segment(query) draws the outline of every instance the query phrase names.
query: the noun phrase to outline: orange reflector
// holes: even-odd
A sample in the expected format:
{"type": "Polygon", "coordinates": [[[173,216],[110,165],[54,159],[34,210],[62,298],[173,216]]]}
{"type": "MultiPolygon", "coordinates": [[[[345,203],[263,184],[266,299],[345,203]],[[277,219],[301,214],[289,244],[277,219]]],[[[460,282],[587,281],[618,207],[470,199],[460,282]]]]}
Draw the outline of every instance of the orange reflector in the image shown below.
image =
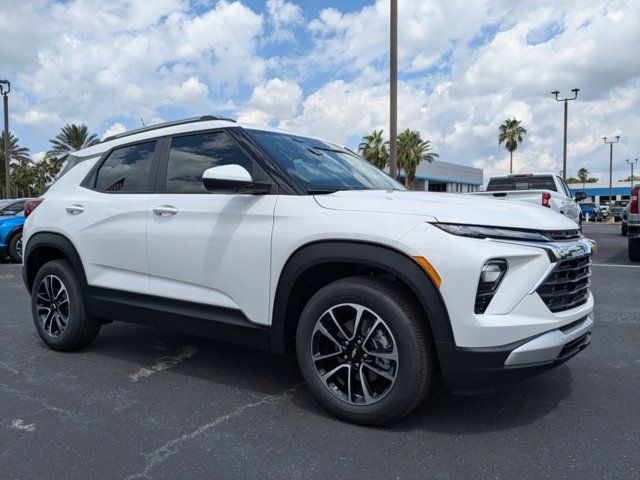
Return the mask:
{"type": "Polygon", "coordinates": [[[424,257],[418,256],[414,256],[413,259],[417,261],[426,272],[438,288],[440,288],[442,281],[436,270],[434,268],[424,257]]]}

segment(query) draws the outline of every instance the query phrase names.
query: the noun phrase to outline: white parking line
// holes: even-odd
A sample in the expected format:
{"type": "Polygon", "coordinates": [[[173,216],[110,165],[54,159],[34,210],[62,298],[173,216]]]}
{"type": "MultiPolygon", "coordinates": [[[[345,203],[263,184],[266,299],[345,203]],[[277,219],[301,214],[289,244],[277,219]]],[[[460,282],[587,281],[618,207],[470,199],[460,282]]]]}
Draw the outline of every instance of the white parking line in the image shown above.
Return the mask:
{"type": "Polygon", "coordinates": [[[10,426],[12,429],[20,431],[32,432],[35,431],[35,423],[29,424],[25,424],[23,420],[19,418],[14,420],[13,421],[10,426]]]}
{"type": "Polygon", "coordinates": [[[610,267],[629,268],[640,268],[640,265],[631,265],[611,264],[595,264],[595,263],[591,266],[598,267],[610,267]]]}
{"type": "Polygon", "coordinates": [[[181,347],[179,353],[173,356],[169,356],[161,357],[155,364],[148,368],[141,368],[135,373],[128,376],[133,382],[137,382],[141,378],[149,377],[154,374],[171,368],[196,354],[200,350],[194,346],[187,345],[181,347]]]}

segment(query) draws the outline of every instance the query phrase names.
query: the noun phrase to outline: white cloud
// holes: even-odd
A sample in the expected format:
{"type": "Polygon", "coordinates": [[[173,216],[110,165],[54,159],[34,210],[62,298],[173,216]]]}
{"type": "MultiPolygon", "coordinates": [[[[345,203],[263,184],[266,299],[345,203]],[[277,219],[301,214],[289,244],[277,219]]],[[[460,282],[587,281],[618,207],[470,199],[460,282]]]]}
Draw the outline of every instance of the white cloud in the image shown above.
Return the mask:
{"type": "Polygon", "coordinates": [[[296,82],[283,80],[274,77],[264,84],[255,87],[252,94],[247,103],[248,107],[240,111],[238,119],[240,121],[251,123],[269,123],[275,118],[277,119],[288,118],[295,115],[302,95],[302,90],[296,82]]]}
{"type": "Polygon", "coordinates": [[[282,0],[267,0],[265,5],[268,20],[272,30],[268,40],[275,42],[280,42],[291,41],[294,37],[292,29],[303,24],[304,20],[301,7],[296,4],[282,0]]]}
{"type": "Polygon", "coordinates": [[[114,123],[109,127],[107,128],[101,138],[103,140],[108,137],[122,133],[123,133],[127,130],[125,126],[123,124],[119,123],[114,123]]]}

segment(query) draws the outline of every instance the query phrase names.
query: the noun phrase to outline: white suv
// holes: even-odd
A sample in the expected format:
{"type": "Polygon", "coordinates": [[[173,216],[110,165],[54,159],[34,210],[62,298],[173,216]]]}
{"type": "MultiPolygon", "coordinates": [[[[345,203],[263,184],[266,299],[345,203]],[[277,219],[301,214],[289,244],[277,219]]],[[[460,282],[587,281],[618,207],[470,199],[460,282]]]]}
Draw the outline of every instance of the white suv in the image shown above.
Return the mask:
{"type": "Polygon", "coordinates": [[[115,320],[135,322],[267,349],[276,353],[295,352],[303,375],[315,397],[337,417],[368,424],[389,424],[409,413],[429,394],[438,375],[452,388],[474,387],[529,376],[567,360],[589,344],[594,300],[590,292],[591,243],[582,237],[574,222],[550,209],[453,194],[411,192],[348,150],[333,143],[263,127],[241,125],[227,119],[209,116],[150,127],[118,135],[72,155],[60,176],[43,198],[27,206],[23,276],[31,296],[35,325],[43,341],[55,350],[77,349],[91,343],[104,323],[115,320]]]}

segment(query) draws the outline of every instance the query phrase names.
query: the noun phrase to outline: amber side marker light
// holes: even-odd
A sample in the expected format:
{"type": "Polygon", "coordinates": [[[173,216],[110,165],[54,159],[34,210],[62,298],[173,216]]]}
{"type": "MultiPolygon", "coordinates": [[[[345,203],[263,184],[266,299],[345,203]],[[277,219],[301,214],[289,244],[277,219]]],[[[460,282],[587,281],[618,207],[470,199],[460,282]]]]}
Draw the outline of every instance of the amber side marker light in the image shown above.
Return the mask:
{"type": "Polygon", "coordinates": [[[418,256],[414,256],[413,259],[420,264],[420,265],[425,271],[438,288],[440,288],[442,281],[440,277],[435,269],[424,257],[418,256]]]}

